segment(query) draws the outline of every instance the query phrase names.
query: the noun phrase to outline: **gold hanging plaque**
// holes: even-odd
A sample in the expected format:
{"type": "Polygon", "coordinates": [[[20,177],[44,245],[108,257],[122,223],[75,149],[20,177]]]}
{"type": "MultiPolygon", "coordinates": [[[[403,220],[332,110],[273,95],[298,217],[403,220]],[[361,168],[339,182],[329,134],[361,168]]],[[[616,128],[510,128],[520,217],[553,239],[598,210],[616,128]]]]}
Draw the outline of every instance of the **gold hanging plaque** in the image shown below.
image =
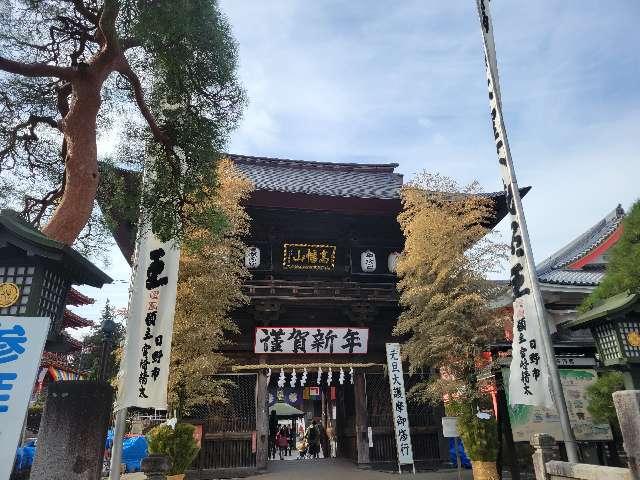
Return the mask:
{"type": "Polygon", "coordinates": [[[634,347],[640,347],[640,333],[635,331],[634,331],[627,333],[627,340],[629,344],[630,345],[634,347]]]}
{"type": "Polygon", "coordinates": [[[10,307],[18,301],[20,295],[20,291],[17,285],[13,283],[5,282],[0,284],[0,308],[10,307]]]}
{"type": "Polygon", "coordinates": [[[336,245],[300,244],[284,244],[283,261],[283,268],[287,269],[310,270],[325,270],[329,271],[335,269],[336,249],[336,245]]]}

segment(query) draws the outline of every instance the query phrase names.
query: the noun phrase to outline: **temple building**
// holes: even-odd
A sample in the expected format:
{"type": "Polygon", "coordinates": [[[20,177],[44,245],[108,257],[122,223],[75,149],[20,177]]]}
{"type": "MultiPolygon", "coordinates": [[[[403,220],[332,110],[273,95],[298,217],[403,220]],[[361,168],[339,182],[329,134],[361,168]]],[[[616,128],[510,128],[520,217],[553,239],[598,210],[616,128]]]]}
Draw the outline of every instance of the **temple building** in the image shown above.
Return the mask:
{"type": "MultiPolygon", "coordinates": [[[[397,164],[327,163],[247,156],[229,155],[235,166],[253,182],[255,188],[244,207],[252,220],[245,260],[252,275],[243,285],[251,303],[232,314],[240,330],[223,352],[231,361],[231,369],[222,376],[236,383],[230,403],[203,418],[191,418],[192,422],[202,426],[202,446],[192,478],[217,478],[223,469],[234,474],[268,467],[268,411],[282,411],[281,421],[292,421],[297,432],[314,420],[337,434],[335,454],[359,464],[385,464],[394,469],[397,459],[389,383],[385,372],[385,343],[399,340],[391,335],[400,311],[395,272],[396,261],[405,241],[396,218],[401,210],[402,175],[395,172],[397,164]]],[[[448,461],[448,444],[441,434],[442,408],[409,402],[408,413],[414,458],[418,466],[436,468],[448,461]]],[[[123,222],[113,235],[125,256],[130,257],[133,237],[130,226],[123,222]]],[[[495,199],[495,213],[490,226],[497,224],[507,213],[504,193],[486,194],[495,199]]],[[[433,372],[426,371],[404,378],[407,389],[433,372]]],[[[135,186],[137,174],[123,172],[127,186],[135,186]]]]}
{"type": "MultiPolygon", "coordinates": [[[[583,457],[594,463],[602,463],[605,455],[604,445],[612,438],[608,425],[599,425],[594,422],[587,410],[586,388],[597,378],[597,370],[600,366],[593,337],[588,329],[572,331],[566,326],[577,318],[578,309],[586,297],[597,287],[604,276],[610,250],[620,238],[625,212],[619,204],[601,220],[537,265],[536,270],[546,309],[546,319],[550,327],[556,360],[565,392],[570,420],[583,457]]],[[[563,438],[556,412],[542,409],[516,415],[507,405],[505,390],[502,386],[502,378],[508,378],[508,369],[511,359],[512,323],[505,324],[505,340],[493,345],[491,351],[493,356],[503,367],[501,371],[494,371],[498,387],[493,393],[499,425],[505,434],[506,450],[515,442],[528,442],[532,433],[552,433],[557,440],[563,438]],[[511,415],[505,415],[508,407],[511,415]]],[[[503,300],[503,308],[510,311],[512,299],[508,293],[503,300]]]]}

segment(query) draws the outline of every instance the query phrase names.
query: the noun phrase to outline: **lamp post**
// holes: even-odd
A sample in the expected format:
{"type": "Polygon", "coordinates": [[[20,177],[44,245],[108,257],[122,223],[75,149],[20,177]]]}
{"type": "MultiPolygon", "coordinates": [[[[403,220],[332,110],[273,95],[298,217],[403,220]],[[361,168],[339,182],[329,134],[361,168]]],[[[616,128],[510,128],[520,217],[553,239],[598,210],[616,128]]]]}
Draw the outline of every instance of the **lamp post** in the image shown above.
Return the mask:
{"type": "Polygon", "coordinates": [[[112,320],[107,318],[101,323],[102,341],[102,346],[100,360],[100,366],[98,378],[99,381],[106,381],[108,377],[108,372],[110,364],[109,359],[113,345],[113,340],[116,329],[116,323],[112,320]]]}

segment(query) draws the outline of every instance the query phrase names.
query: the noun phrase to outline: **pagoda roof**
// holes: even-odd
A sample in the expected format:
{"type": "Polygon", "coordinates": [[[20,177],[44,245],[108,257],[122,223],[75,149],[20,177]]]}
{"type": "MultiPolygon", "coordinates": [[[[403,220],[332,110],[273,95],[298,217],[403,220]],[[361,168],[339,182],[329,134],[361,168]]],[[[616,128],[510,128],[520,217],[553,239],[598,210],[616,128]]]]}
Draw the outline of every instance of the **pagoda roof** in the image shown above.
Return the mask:
{"type": "Polygon", "coordinates": [[[539,264],[536,269],[539,280],[542,284],[548,284],[578,286],[597,286],[605,275],[605,264],[588,265],[590,261],[601,255],[616,242],[620,235],[625,212],[619,204],[615,209],[589,229],[539,264]]]}
{"type": "Polygon", "coordinates": [[[66,301],[66,305],[80,306],[94,304],[96,300],[83,294],[74,288],[71,288],[68,293],[66,301]]]}
{"type": "Polygon", "coordinates": [[[63,316],[63,328],[79,328],[93,326],[94,322],[81,316],[65,308],[63,316]]]}
{"type": "Polygon", "coordinates": [[[106,283],[111,283],[112,279],[74,249],[64,244],[49,238],[20,216],[20,214],[12,210],[6,209],[0,211],[0,247],[10,244],[33,255],[48,259],[58,263],[69,272],[71,282],[77,284],[86,284],[100,288],[106,283]]]}

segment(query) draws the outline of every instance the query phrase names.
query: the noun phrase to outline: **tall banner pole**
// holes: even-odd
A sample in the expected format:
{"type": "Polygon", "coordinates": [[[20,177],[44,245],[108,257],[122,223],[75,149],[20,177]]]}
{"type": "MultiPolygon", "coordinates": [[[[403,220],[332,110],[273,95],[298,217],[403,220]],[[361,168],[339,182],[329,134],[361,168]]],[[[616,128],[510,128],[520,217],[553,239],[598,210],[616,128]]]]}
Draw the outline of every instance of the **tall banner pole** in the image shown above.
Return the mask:
{"type": "MultiPolygon", "coordinates": [[[[119,480],[123,441],[128,407],[152,408],[167,411],[167,393],[169,366],[175,307],[180,250],[174,241],[163,242],[153,233],[146,212],[141,208],[138,226],[132,269],[127,320],[127,332],[123,358],[118,376],[118,390],[115,408],[116,416],[109,480],[119,480]]],[[[148,158],[145,162],[142,184],[144,189],[154,159],[148,158]]]]}
{"type": "Polygon", "coordinates": [[[520,194],[510,151],[503,117],[493,30],[488,0],[476,0],[483,38],[492,123],[497,154],[507,199],[507,204],[511,219],[511,265],[510,278],[514,299],[514,305],[512,362],[510,367],[509,398],[510,404],[545,406],[555,406],[559,414],[568,460],[575,463],[579,462],[576,442],[571,427],[558,369],[556,363],[548,324],[545,317],[545,308],[537,277],[520,194]],[[549,383],[553,397],[549,396],[549,383]]]}

